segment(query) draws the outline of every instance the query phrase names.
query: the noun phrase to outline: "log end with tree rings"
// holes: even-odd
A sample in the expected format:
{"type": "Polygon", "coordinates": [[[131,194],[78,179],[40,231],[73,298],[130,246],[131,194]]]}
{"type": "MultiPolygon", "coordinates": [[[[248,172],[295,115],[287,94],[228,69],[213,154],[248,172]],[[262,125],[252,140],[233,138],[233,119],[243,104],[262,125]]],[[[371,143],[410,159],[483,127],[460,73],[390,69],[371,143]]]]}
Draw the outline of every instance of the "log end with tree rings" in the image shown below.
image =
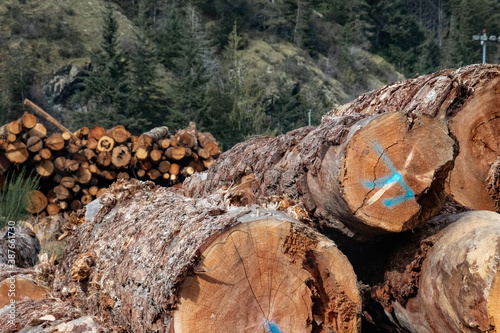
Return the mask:
{"type": "Polygon", "coordinates": [[[202,259],[194,268],[194,273],[183,282],[180,289],[180,304],[174,314],[174,332],[218,332],[222,331],[245,332],[360,332],[360,297],[355,283],[356,278],[347,259],[331,241],[301,225],[277,219],[271,217],[237,225],[212,241],[201,254],[202,259]]]}
{"type": "Polygon", "coordinates": [[[52,150],[54,151],[58,151],[64,148],[65,144],[65,140],[62,135],[58,133],[53,133],[55,134],[50,135],[45,142],[46,146],[52,150]]]}
{"type": "Polygon", "coordinates": [[[26,209],[29,213],[36,214],[40,213],[47,207],[48,201],[47,197],[40,191],[36,190],[32,190],[28,195],[28,205],[26,209]]]}
{"type": "Polygon", "coordinates": [[[340,149],[336,146],[330,147],[323,160],[318,178],[308,175],[309,186],[317,204],[325,210],[333,212],[335,216],[345,216],[347,221],[353,220],[352,227],[364,230],[368,226],[375,230],[398,232],[412,228],[438,213],[445,201],[444,188],[445,178],[452,167],[455,154],[455,141],[450,137],[446,125],[443,121],[427,116],[409,117],[401,112],[384,114],[360,120],[352,127],[344,144],[340,149]]]}
{"type": "Polygon", "coordinates": [[[37,123],[37,119],[35,115],[29,113],[25,113],[22,117],[21,120],[22,126],[27,129],[31,129],[35,127],[37,123]]]}
{"type": "Polygon", "coordinates": [[[114,139],[108,136],[104,136],[100,138],[97,145],[97,150],[101,152],[110,152],[113,148],[115,143],[114,139]]]}
{"type": "MultiPolygon", "coordinates": [[[[397,301],[398,295],[407,292],[408,283],[401,286],[394,297],[390,297],[393,316],[408,332],[427,332],[431,333],[454,332],[500,332],[500,214],[488,211],[474,211],[450,216],[440,216],[435,218],[436,223],[448,225],[442,230],[420,241],[420,245],[424,242],[431,246],[427,251],[417,270],[419,277],[415,294],[403,304],[397,301]]],[[[397,284],[389,281],[390,285],[395,286],[397,284]]],[[[392,276],[400,274],[392,271],[392,276]]],[[[414,249],[420,249],[417,245],[414,249]]]]}
{"type": "Polygon", "coordinates": [[[42,124],[41,123],[37,123],[33,128],[29,130],[28,134],[30,135],[28,136],[36,136],[41,138],[45,138],[47,134],[47,132],[46,127],[42,124]]]}
{"type": "Polygon", "coordinates": [[[127,146],[123,145],[122,145],[115,147],[112,152],[112,164],[118,168],[128,166],[132,156],[127,146]]]}
{"type": "Polygon", "coordinates": [[[25,144],[19,141],[14,141],[16,142],[9,143],[5,152],[5,155],[10,162],[18,164],[23,163],[28,159],[29,155],[29,153],[27,149],[25,144]]]}
{"type": "Polygon", "coordinates": [[[500,77],[496,77],[486,84],[475,88],[473,95],[469,97],[458,113],[450,121],[450,130],[456,137],[459,144],[459,153],[456,159],[454,168],[450,173],[446,190],[455,201],[467,207],[474,209],[499,211],[500,207],[495,202],[488,190],[487,178],[492,164],[497,161],[500,155],[500,110],[500,96],[498,92],[500,88],[500,77]]]}
{"type": "Polygon", "coordinates": [[[47,177],[53,174],[55,168],[53,162],[50,160],[41,160],[36,166],[36,168],[37,174],[41,176],[42,177],[47,177]]]}

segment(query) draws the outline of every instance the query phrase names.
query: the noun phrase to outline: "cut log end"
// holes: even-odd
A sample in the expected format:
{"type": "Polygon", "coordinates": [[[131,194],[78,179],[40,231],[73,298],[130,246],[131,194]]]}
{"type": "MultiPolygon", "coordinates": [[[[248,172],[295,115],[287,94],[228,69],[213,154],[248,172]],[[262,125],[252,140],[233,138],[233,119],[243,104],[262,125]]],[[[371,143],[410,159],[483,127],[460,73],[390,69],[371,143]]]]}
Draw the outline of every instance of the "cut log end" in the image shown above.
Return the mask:
{"type": "MultiPolygon", "coordinates": [[[[400,304],[398,295],[408,294],[410,280],[398,287],[394,297],[389,298],[394,316],[404,328],[411,332],[430,332],[434,333],[449,332],[499,332],[498,326],[500,322],[500,283],[498,261],[500,253],[500,218],[498,214],[487,211],[474,211],[456,215],[451,218],[445,215],[435,218],[436,225],[447,226],[437,234],[420,241],[420,244],[426,243],[431,245],[418,267],[417,284],[414,295],[404,304],[400,304]]],[[[387,285],[396,286],[394,281],[401,278],[397,270],[393,270],[385,275],[392,278],[387,285]]]]}
{"type": "Polygon", "coordinates": [[[356,216],[373,226],[397,232],[411,228],[440,210],[445,201],[443,193],[444,179],[451,168],[454,157],[454,141],[448,134],[445,124],[437,119],[425,116],[411,120],[401,113],[390,113],[376,118],[352,137],[345,151],[345,162],[340,178],[344,188],[344,198],[356,216]]]}
{"type": "Polygon", "coordinates": [[[203,260],[194,267],[194,275],[189,277],[183,282],[180,292],[180,305],[174,313],[174,328],[175,333],[188,332],[224,331],[241,332],[248,331],[271,332],[304,332],[308,331],[341,332],[360,332],[360,299],[356,285],[356,278],[347,260],[331,242],[309,237],[293,223],[270,219],[265,219],[243,224],[233,228],[213,241],[202,253],[203,260]]]}
{"type": "Polygon", "coordinates": [[[450,137],[444,122],[427,116],[415,117],[411,119],[402,113],[388,113],[370,118],[365,118],[351,127],[344,149],[340,150],[333,146],[327,152],[322,162],[319,178],[308,175],[309,188],[320,208],[330,211],[347,204],[346,217],[359,222],[352,223],[352,227],[367,230],[366,226],[372,227],[372,231],[380,230],[394,232],[410,229],[438,213],[445,201],[443,188],[445,179],[452,166],[455,150],[455,141],[450,137]],[[337,180],[334,172],[329,170],[339,170],[337,180]],[[333,191],[326,190],[331,186],[333,191]]]}
{"type": "Polygon", "coordinates": [[[27,209],[27,211],[33,214],[37,214],[41,212],[47,207],[48,201],[47,197],[40,191],[36,190],[30,192],[29,197],[27,209]]]}
{"type": "Polygon", "coordinates": [[[450,130],[458,139],[460,150],[455,162],[455,166],[451,172],[447,181],[446,192],[459,203],[472,209],[498,211],[499,207],[495,202],[496,198],[488,190],[487,180],[491,165],[500,157],[500,138],[498,134],[500,130],[500,112],[498,108],[500,97],[497,92],[500,87],[500,78],[496,78],[487,84],[476,88],[472,97],[468,99],[466,103],[454,118],[450,119],[450,130]]]}

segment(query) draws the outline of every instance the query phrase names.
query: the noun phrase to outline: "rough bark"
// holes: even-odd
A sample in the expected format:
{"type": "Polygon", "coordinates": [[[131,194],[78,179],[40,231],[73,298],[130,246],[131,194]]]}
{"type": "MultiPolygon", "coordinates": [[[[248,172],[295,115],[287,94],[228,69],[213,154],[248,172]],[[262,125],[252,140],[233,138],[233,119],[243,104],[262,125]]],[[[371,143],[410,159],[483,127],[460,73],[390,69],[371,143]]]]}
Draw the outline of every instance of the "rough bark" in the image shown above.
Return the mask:
{"type": "Polygon", "coordinates": [[[499,159],[500,151],[500,138],[497,134],[500,129],[500,112],[498,108],[500,97],[497,92],[500,88],[500,65],[472,65],[455,70],[446,70],[389,85],[383,88],[364,94],[354,101],[335,109],[325,116],[361,114],[375,114],[400,110],[409,114],[425,114],[449,120],[449,129],[458,141],[460,150],[446,184],[446,191],[448,195],[462,205],[475,209],[500,210],[500,204],[496,198],[498,194],[498,186],[492,191],[487,180],[491,165],[499,159]]]}
{"type": "Polygon", "coordinates": [[[200,332],[225,330],[239,332],[274,328],[284,332],[360,332],[361,301],[356,284],[356,278],[346,258],[330,240],[302,224],[279,212],[226,206],[223,192],[198,200],[184,197],[179,189],[154,188],[152,183],[117,181],[99,201],[88,206],[86,223],[81,225],[69,243],[58,271],[65,276],[54,284],[59,290],[76,288],[76,303],[89,314],[108,319],[107,323],[121,326],[132,332],[200,332]]]}
{"type": "Polygon", "coordinates": [[[275,138],[254,139],[237,145],[223,155],[211,166],[206,175],[194,175],[183,184],[187,194],[196,197],[210,193],[218,188],[238,185],[245,176],[254,175],[251,190],[241,194],[234,188],[235,196],[244,196],[244,204],[269,201],[270,196],[287,196],[301,201],[305,209],[325,227],[338,229],[350,236],[361,236],[389,231],[396,232],[412,228],[428,219],[439,211],[445,200],[443,189],[445,179],[452,166],[455,141],[450,137],[445,122],[426,116],[407,117],[402,113],[395,112],[377,116],[356,115],[341,117],[325,117],[321,125],[316,128],[308,127],[296,130],[275,138]]]}
{"type": "MultiPolygon", "coordinates": [[[[100,325],[96,320],[89,316],[82,316],[81,311],[70,303],[55,299],[44,299],[42,300],[24,300],[16,303],[16,311],[11,323],[10,318],[10,307],[5,307],[0,310],[0,326],[2,329],[2,333],[27,332],[39,332],[43,333],[56,332],[74,333],[89,332],[103,332],[105,328],[100,325]]],[[[114,329],[119,332],[119,327],[114,329]]]]}
{"type": "Polygon", "coordinates": [[[385,282],[374,288],[371,294],[383,307],[395,325],[402,329],[413,333],[474,332],[499,332],[500,312],[499,300],[500,282],[498,267],[500,255],[500,215],[486,211],[475,211],[436,217],[424,228],[415,231],[414,235],[394,251],[384,277],[385,282]]]}
{"type": "Polygon", "coordinates": [[[13,227],[7,227],[4,236],[0,240],[0,264],[4,264],[9,265],[13,263],[9,255],[13,250],[15,255],[14,262],[14,266],[25,268],[34,266],[38,261],[38,255],[40,251],[40,243],[34,232],[27,228],[13,227]],[[9,247],[13,239],[15,240],[15,248],[9,247]]]}

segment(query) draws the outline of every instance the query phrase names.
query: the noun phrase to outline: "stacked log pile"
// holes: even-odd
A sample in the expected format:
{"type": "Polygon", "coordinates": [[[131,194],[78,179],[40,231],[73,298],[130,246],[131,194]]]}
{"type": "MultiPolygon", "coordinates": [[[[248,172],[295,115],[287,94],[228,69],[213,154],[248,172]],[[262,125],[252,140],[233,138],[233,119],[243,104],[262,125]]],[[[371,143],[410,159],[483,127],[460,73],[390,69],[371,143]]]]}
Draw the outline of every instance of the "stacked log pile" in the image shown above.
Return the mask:
{"type": "MultiPolygon", "coordinates": [[[[52,290],[60,302],[70,302],[86,315],[97,318],[103,329],[132,332],[217,332],[223,330],[238,332],[410,332],[415,333],[500,332],[500,216],[497,212],[500,139],[496,111],[500,66],[479,65],[441,72],[388,86],[362,96],[357,100],[324,116],[319,126],[302,128],[277,137],[256,138],[237,145],[220,156],[206,172],[187,178],[181,188],[160,188],[149,182],[118,180],[100,199],[87,206],[85,221],[69,241],[64,257],[56,268],[52,290]],[[447,201],[455,208],[488,210],[439,215],[447,201]],[[458,177],[464,186],[457,185],[453,179],[458,177]]],[[[30,318],[16,318],[19,328],[30,318]]]]}
{"type": "Polygon", "coordinates": [[[209,167],[220,153],[217,142],[211,134],[199,132],[194,123],[172,135],[166,127],[159,127],[138,136],[132,135],[121,125],[107,130],[101,127],[88,128],[84,127],[72,133],[67,130],[61,133],[48,134],[46,127],[32,114],[26,113],[22,118],[0,127],[0,175],[5,175],[10,171],[24,165],[32,169],[41,179],[42,187],[40,191],[34,191],[31,196],[30,212],[43,215],[55,215],[61,212],[76,211],[104,193],[110,184],[118,179],[126,179],[135,178],[153,181],[163,186],[171,186],[180,183],[195,172],[200,172],[209,167]]]}

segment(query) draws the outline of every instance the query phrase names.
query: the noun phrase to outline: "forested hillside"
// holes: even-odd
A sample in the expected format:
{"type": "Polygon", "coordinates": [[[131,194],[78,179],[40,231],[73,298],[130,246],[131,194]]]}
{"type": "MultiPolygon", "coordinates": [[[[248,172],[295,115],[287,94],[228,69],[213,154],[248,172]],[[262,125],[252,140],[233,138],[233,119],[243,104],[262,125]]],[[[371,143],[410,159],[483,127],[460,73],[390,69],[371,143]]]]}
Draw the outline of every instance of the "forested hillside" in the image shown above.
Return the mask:
{"type": "MultiPolygon", "coordinates": [[[[23,98],[30,98],[71,128],[98,124],[107,127],[122,123],[135,134],[161,124],[174,129],[185,127],[193,119],[200,129],[212,132],[226,149],[251,136],[283,133],[309,123],[316,124],[325,112],[354,98],[361,93],[404,78],[448,68],[481,62],[480,42],[472,40],[472,35],[481,34],[484,28],[489,36],[500,34],[500,2],[493,0],[351,0],[219,0],[199,1],[117,0],[110,2],[99,0],[82,1],[72,0],[5,0],[0,4],[0,121],[4,123],[21,115],[23,98]]],[[[496,42],[488,42],[487,62],[498,62],[500,55],[496,42]]]]}

